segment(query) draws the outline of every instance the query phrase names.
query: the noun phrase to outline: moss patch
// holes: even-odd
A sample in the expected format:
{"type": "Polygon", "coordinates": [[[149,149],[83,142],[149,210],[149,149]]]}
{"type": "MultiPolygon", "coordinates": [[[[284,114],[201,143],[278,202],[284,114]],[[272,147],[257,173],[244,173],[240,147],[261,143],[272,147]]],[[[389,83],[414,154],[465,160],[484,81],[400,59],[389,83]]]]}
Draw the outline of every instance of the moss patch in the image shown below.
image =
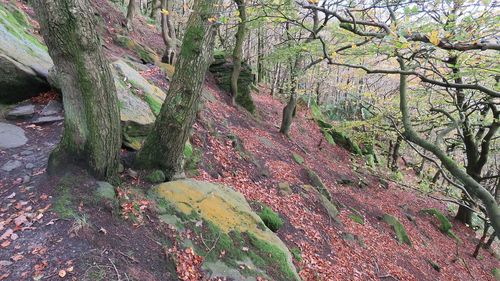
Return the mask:
{"type": "Polygon", "coordinates": [[[276,232],[284,225],[283,221],[277,213],[267,206],[264,206],[263,210],[259,213],[260,218],[261,218],[264,223],[271,231],[276,232]]]}
{"type": "Polygon", "coordinates": [[[400,243],[404,243],[412,247],[412,243],[404,227],[399,221],[397,218],[391,215],[387,214],[385,214],[382,219],[388,224],[392,227],[395,232],[397,238],[399,242],[400,243]]]}
{"type": "Polygon", "coordinates": [[[298,164],[302,165],[304,162],[304,158],[298,154],[294,153],[293,152],[292,156],[295,162],[298,164]]]}

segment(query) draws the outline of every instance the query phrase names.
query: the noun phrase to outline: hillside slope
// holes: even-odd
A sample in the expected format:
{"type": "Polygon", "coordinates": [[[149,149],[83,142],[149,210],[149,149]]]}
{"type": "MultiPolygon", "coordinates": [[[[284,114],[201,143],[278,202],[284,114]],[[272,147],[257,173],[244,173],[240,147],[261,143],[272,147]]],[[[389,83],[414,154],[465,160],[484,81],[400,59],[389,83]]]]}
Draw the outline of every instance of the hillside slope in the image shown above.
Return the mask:
{"type": "MultiPolygon", "coordinates": [[[[276,233],[295,256],[294,262],[303,280],[494,280],[491,270],[498,266],[498,258],[483,250],[478,261],[471,256],[477,241],[474,231],[455,223],[452,229],[459,241],[439,231],[439,220],[419,212],[424,209],[435,208],[447,215],[446,205],[387,179],[383,172],[370,170],[362,159],[337,146],[328,143],[307,109],[298,110],[289,139],[278,133],[283,103],[271,97],[265,87],[252,94],[257,108],[254,117],[243,109],[231,106],[228,94],[219,88],[212,76],[208,74],[204,89],[204,104],[197,116],[190,141],[194,148],[193,156],[187,163],[189,176],[199,180],[224,184],[243,194],[257,212],[266,203],[286,221],[276,233]],[[338,210],[338,215],[326,209],[321,197],[312,185],[316,185],[309,172],[314,171],[324,184],[338,210]],[[405,228],[412,245],[399,243],[393,228],[382,219],[387,214],[396,217],[405,228]]],[[[182,235],[159,218],[158,207],[147,195],[153,185],[145,179],[146,175],[127,167],[122,174],[122,184],[115,189],[117,201],[100,200],[92,191],[97,182],[82,172],[72,175],[49,177],[44,168],[49,154],[60,138],[62,122],[34,125],[28,121],[3,121],[24,128],[28,140],[26,146],[1,151],[1,167],[10,161],[22,163],[22,167],[12,171],[0,171],[0,234],[2,238],[0,257],[0,280],[62,280],[173,280],[176,272],[184,280],[203,280],[208,276],[200,267],[200,254],[177,242],[182,235]],[[11,229],[12,233],[2,239],[11,229]]],[[[135,53],[116,44],[112,37],[123,32],[123,11],[109,1],[95,0],[93,4],[103,19],[106,51],[110,59],[129,57],[139,61],[135,53]]],[[[160,54],[162,42],[156,27],[147,25],[140,17],[129,36],[160,54]]],[[[148,63],[140,74],[162,89],[168,88],[165,75],[159,67],[148,63]]],[[[48,101],[58,97],[51,91],[35,101],[36,115],[48,101]]],[[[187,232],[196,241],[206,242],[197,232],[187,232]]],[[[134,153],[124,149],[123,154],[126,163],[134,153]]],[[[415,184],[408,172],[407,185],[415,184]]],[[[30,15],[34,14],[27,6],[21,5],[30,15]]]]}

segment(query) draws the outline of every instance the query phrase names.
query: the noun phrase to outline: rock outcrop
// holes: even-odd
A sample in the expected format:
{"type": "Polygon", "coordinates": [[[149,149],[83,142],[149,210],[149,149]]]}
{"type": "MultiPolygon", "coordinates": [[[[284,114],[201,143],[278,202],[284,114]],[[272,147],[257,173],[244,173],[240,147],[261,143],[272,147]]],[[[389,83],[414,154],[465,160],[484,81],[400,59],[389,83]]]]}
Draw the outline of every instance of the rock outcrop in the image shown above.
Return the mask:
{"type": "Polygon", "coordinates": [[[33,36],[27,32],[30,26],[23,12],[11,5],[0,5],[0,102],[5,103],[15,103],[29,98],[49,89],[50,87],[47,81],[48,70],[52,67],[53,63],[47,52],[47,48],[33,36]]]}
{"type": "MultiPolygon", "coordinates": [[[[234,235],[231,237],[247,237],[247,239],[239,239],[237,244],[246,250],[239,256],[241,264],[255,263],[261,265],[256,269],[259,273],[272,275],[270,280],[300,280],[293,263],[291,254],[286,246],[275,233],[265,227],[261,219],[250,207],[243,195],[228,187],[211,183],[192,180],[180,180],[162,184],[155,187],[154,191],[161,200],[167,201],[181,213],[187,216],[197,215],[203,220],[212,224],[225,235],[234,235]],[[264,261],[270,257],[271,265],[274,271],[280,271],[270,273],[264,261]]],[[[242,269],[238,267],[230,270],[226,267],[232,264],[223,265],[220,261],[213,261],[207,260],[203,267],[210,271],[210,276],[225,278],[239,276],[236,271],[242,269]],[[231,272],[229,276],[222,272],[231,272]],[[228,269],[220,272],[219,268],[228,269]],[[214,270],[213,265],[217,265],[214,270]]],[[[228,238],[223,239],[228,240],[223,243],[230,249],[219,249],[225,252],[230,252],[234,246],[228,238]]]]}

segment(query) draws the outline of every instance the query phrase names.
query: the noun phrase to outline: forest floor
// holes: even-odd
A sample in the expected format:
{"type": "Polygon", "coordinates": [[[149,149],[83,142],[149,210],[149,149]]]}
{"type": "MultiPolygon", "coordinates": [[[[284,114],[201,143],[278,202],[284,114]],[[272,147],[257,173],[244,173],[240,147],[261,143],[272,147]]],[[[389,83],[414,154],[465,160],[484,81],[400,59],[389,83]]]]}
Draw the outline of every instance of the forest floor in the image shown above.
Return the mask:
{"type": "MultiPolygon", "coordinates": [[[[419,213],[422,209],[435,208],[447,214],[447,204],[389,180],[390,174],[381,169],[372,170],[365,165],[364,160],[324,141],[322,133],[305,108],[299,109],[288,139],[278,132],[283,104],[269,95],[269,91],[263,87],[253,95],[257,110],[255,116],[229,104],[228,94],[218,88],[213,78],[208,76],[204,90],[205,103],[193,127],[192,143],[199,158],[198,166],[189,172],[196,179],[225,184],[242,193],[248,201],[266,203],[285,220],[285,225],[277,233],[289,248],[300,248],[302,261],[294,260],[303,280],[494,280],[491,270],[499,264],[498,258],[483,249],[477,260],[471,256],[478,241],[474,231],[458,223],[454,223],[453,230],[460,242],[440,232],[436,218],[419,213]],[[314,170],[327,186],[340,212],[336,220],[332,220],[312,193],[304,191],[303,185],[310,184],[306,169],[314,170]],[[414,246],[399,243],[392,228],[380,219],[385,214],[394,215],[404,226],[414,246]],[[278,189],[278,183],[289,183],[292,194],[282,194],[278,189]],[[305,161],[300,165],[293,160],[293,153],[301,156],[305,161]]],[[[142,196],[122,196],[119,209],[96,199],[92,191],[97,181],[78,170],[71,174],[48,176],[45,169],[49,154],[61,137],[62,122],[34,126],[29,120],[14,123],[25,130],[28,142],[22,147],[0,151],[0,167],[10,161],[22,162],[18,168],[8,172],[0,170],[0,280],[171,280],[172,273],[181,266],[178,259],[175,265],[164,247],[175,242],[176,233],[158,220],[153,202],[142,196]],[[135,220],[127,219],[129,204],[136,204],[141,211],[135,220]]],[[[121,190],[147,193],[151,185],[142,180],[142,175],[127,169],[122,173],[121,190]]],[[[161,45],[160,34],[144,23],[139,25],[131,34],[135,39],[159,51],[161,45]]],[[[105,0],[96,0],[94,3],[108,26],[119,28],[124,16],[105,0]]],[[[112,44],[113,29],[109,28],[104,39],[109,57],[119,57],[132,54],[112,44]]],[[[196,272],[197,256],[181,249],[183,266],[192,266],[196,272]]],[[[152,82],[165,83],[158,75],[159,68],[151,66],[151,70],[142,74],[152,82]]],[[[405,185],[417,185],[411,171],[406,171],[405,185]]],[[[39,108],[55,96],[47,94],[49,98],[40,100],[39,108]]],[[[123,149],[123,155],[126,160],[132,153],[123,149]]]]}

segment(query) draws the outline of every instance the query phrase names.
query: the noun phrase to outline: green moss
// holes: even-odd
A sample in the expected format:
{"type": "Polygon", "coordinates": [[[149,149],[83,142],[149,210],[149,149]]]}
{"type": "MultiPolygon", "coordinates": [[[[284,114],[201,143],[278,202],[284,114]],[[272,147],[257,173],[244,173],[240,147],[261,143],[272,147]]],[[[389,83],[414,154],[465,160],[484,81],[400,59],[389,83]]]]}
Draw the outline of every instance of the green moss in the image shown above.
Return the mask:
{"type": "Polygon", "coordinates": [[[387,214],[383,215],[383,220],[392,227],[395,232],[397,238],[399,242],[400,243],[404,243],[412,247],[412,243],[404,227],[399,221],[397,218],[391,215],[387,214]]]}
{"type": "Polygon", "coordinates": [[[294,160],[297,164],[301,164],[300,165],[304,163],[304,158],[301,156],[295,153],[293,153],[292,156],[294,160]]]}
{"type": "Polygon", "coordinates": [[[145,100],[148,104],[155,116],[158,116],[161,110],[162,104],[154,97],[150,95],[146,95],[145,98],[145,100]]]}
{"type": "Polygon", "coordinates": [[[302,261],[301,252],[300,248],[296,247],[293,247],[290,251],[292,255],[296,260],[300,262],[302,261]]]}
{"type": "Polygon", "coordinates": [[[186,32],[182,45],[181,52],[180,56],[185,57],[190,57],[201,52],[201,47],[199,43],[203,40],[204,32],[204,28],[197,25],[191,25],[186,32]]]}
{"type": "Polygon", "coordinates": [[[326,140],[329,144],[334,145],[336,144],[332,136],[327,132],[323,131],[323,134],[326,140]]]}
{"type": "Polygon", "coordinates": [[[283,221],[277,213],[267,206],[264,206],[263,210],[259,213],[260,218],[261,218],[264,223],[271,231],[275,232],[279,230],[283,225],[283,221]]]}
{"type": "Polygon", "coordinates": [[[252,249],[256,254],[251,256],[252,261],[257,265],[267,268],[267,272],[277,280],[295,280],[295,276],[292,270],[288,265],[287,258],[286,254],[282,252],[279,248],[265,241],[259,239],[253,234],[249,233],[248,235],[252,249]],[[255,257],[258,256],[259,258],[255,257]]]}
{"type": "Polygon", "coordinates": [[[427,261],[431,266],[433,269],[439,272],[440,272],[441,268],[438,264],[429,259],[427,259],[427,261]]]}
{"type": "Polygon", "coordinates": [[[184,151],[185,155],[184,162],[184,169],[188,176],[197,176],[198,174],[198,166],[202,159],[202,152],[200,149],[194,148],[191,145],[191,153],[188,148],[187,152],[186,150],[186,146],[184,151]],[[187,157],[185,156],[190,155],[187,157]]]}
{"type": "Polygon", "coordinates": [[[349,215],[349,218],[355,222],[358,223],[362,225],[364,225],[365,221],[364,223],[364,218],[361,216],[356,214],[353,214],[349,215]]]}
{"type": "Polygon", "coordinates": [[[77,213],[74,208],[73,198],[71,194],[71,189],[73,188],[72,183],[69,176],[64,176],[60,181],[57,187],[56,197],[55,198],[53,208],[54,212],[62,219],[68,219],[76,217],[77,213]]]}
{"type": "Polygon", "coordinates": [[[500,281],[500,268],[493,268],[491,272],[492,274],[495,278],[495,279],[500,281]]]}
{"type": "Polygon", "coordinates": [[[453,226],[451,222],[447,219],[445,215],[440,212],[439,210],[432,208],[431,209],[427,209],[421,210],[422,213],[431,215],[435,217],[439,220],[440,224],[439,228],[441,232],[446,233],[448,233],[451,229],[453,226]]]}
{"type": "Polygon", "coordinates": [[[185,159],[192,157],[193,153],[193,148],[191,144],[188,139],[188,141],[185,144],[183,154],[185,159]]]}
{"type": "Polygon", "coordinates": [[[166,177],[163,171],[159,170],[155,170],[147,176],[147,180],[151,182],[152,183],[160,183],[165,182],[166,178],[166,177]]]}
{"type": "MultiPolygon", "coordinates": [[[[13,6],[4,6],[0,5],[0,23],[14,36],[22,40],[26,40],[34,45],[34,46],[46,51],[49,49],[43,44],[26,30],[31,27],[28,21],[24,12],[13,6]]],[[[31,45],[27,47],[31,50],[31,45]]]]}

